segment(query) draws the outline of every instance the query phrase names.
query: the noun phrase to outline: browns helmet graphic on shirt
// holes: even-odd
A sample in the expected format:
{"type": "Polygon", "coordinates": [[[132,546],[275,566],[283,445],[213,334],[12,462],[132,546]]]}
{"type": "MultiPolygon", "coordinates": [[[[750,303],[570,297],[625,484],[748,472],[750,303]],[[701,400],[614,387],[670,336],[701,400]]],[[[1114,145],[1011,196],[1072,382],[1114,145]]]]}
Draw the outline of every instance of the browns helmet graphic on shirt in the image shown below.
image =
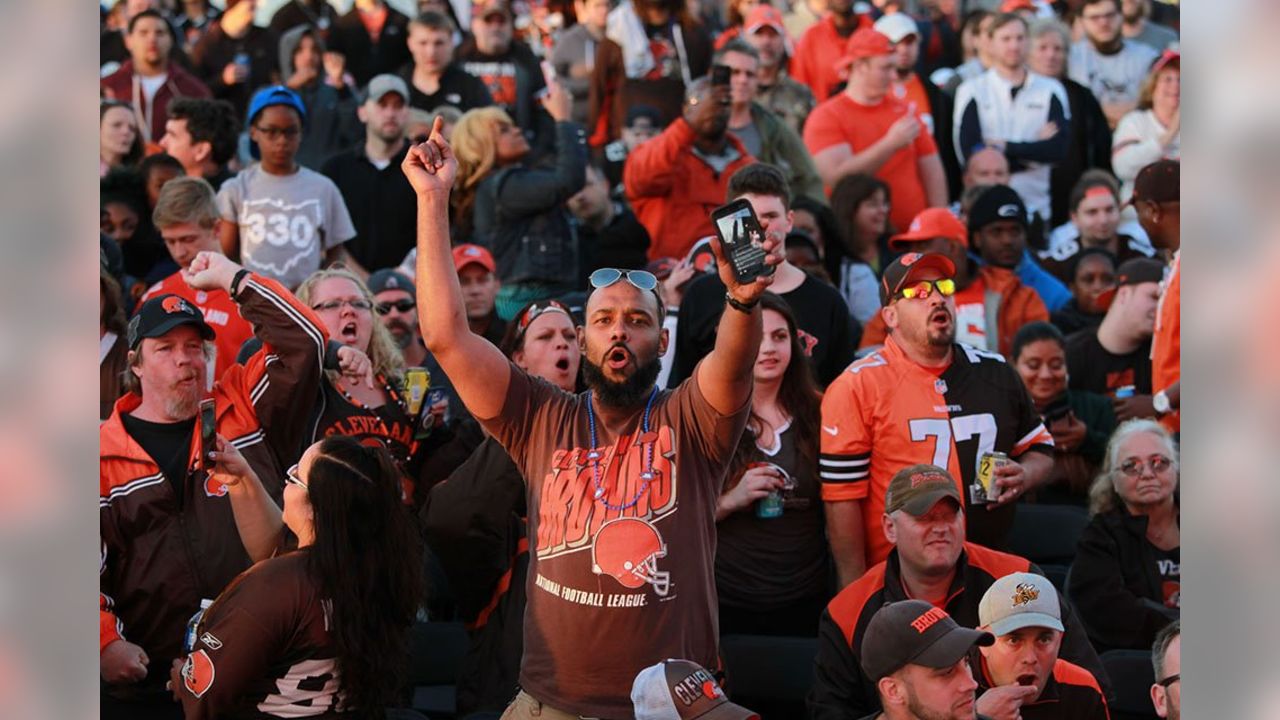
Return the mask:
{"type": "Polygon", "coordinates": [[[181,670],[181,674],[184,685],[195,697],[200,698],[212,687],[215,677],[215,669],[212,661],[205,650],[201,649],[189,654],[181,670]]]}
{"type": "Polygon", "coordinates": [[[621,518],[605,523],[595,537],[592,549],[592,571],[598,575],[610,575],[627,589],[638,589],[650,584],[659,596],[666,596],[670,589],[669,573],[658,569],[657,561],[667,555],[667,548],[656,528],[648,522],[637,518],[621,518]]]}

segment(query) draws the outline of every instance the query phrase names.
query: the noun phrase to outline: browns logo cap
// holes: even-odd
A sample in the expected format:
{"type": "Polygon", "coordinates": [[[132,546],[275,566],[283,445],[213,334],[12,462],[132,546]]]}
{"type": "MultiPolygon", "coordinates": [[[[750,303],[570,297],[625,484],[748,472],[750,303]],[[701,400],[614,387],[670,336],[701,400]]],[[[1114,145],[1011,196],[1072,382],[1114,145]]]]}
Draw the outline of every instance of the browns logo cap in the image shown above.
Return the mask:
{"type": "Polygon", "coordinates": [[[995,637],[988,632],[963,628],[945,611],[921,600],[907,600],[884,605],[872,618],[863,636],[860,661],[862,668],[873,683],[909,664],[938,669],[952,666],[968,653],[974,645],[988,646],[994,643],[995,637]]]}
{"type": "Polygon", "coordinates": [[[385,268],[372,273],[369,277],[367,285],[372,295],[376,295],[388,290],[402,290],[416,299],[416,289],[413,282],[405,275],[397,270],[389,268],[385,268]]]}
{"type": "Polygon", "coordinates": [[[923,254],[911,252],[903,254],[891,262],[883,271],[880,282],[881,305],[887,306],[913,275],[927,269],[938,270],[944,278],[954,278],[956,271],[956,267],[950,258],[938,253],[923,254]]]}
{"type": "Polygon", "coordinates": [[[1028,226],[1028,217],[1025,204],[1017,192],[1007,185],[993,185],[980,195],[974,202],[968,214],[968,228],[970,237],[980,230],[993,223],[1006,220],[1018,222],[1025,230],[1028,226]]]}
{"type": "Polygon", "coordinates": [[[949,472],[938,466],[926,464],[919,464],[904,468],[896,473],[890,481],[885,497],[885,514],[903,510],[913,516],[919,516],[927,512],[942,498],[952,498],[960,508],[964,508],[960,492],[954,479],[949,472]]]}
{"type": "Polygon", "coordinates": [[[979,623],[997,636],[1002,636],[1026,627],[1040,627],[1064,631],[1057,591],[1046,577],[1032,573],[1020,572],[1004,576],[991,585],[981,599],[979,606],[979,623]]]}
{"type": "Polygon", "coordinates": [[[202,312],[182,297],[172,294],[164,294],[146,301],[130,321],[128,327],[128,345],[130,350],[136,350],[142,339],[161,337],[175,328],[185,324],[196,325],[205,340],[213,340],[216,332],[205,321],[202,312]]]}
{"type": "Polygon", "coordinates": [[[712,674],[700,665],[689,660],[669,659],[643,669],[635,678],[631,694],[635,720],[759,720],[759,714],[730,702],[712,674]]]}

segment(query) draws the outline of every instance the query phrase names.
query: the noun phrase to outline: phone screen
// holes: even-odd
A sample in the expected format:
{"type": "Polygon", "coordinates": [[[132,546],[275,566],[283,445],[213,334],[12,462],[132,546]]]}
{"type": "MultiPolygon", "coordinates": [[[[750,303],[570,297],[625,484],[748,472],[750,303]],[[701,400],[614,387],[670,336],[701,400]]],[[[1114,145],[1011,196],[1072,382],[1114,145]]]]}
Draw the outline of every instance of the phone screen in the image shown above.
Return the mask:
{"type": "Polygon", "coordinates": [[[773,266],[765,265],[764,233],[749,203],[745,200],[739,199],[712,212],[718,235],[726,248],[732,265],[739,279],[744,282],[749,282],[758,276],[772,274],[773,266]]]}
{"type": "Polygon", "coordinates": [[[212,471],[213,464],[210,460],[210,454],[216,451],[216,420],[215,401],[211,399],[201,400],[200,407],[201,457],[201,467],[207,471],[212,471]]]}

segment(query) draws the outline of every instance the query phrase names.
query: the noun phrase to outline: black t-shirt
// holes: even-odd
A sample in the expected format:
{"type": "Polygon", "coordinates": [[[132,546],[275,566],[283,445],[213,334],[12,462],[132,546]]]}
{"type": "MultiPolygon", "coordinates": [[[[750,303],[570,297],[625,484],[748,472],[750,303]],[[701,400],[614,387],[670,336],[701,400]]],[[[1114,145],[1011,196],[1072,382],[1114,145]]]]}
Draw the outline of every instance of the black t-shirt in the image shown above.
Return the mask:
{"type": "Polygon", "coordinates": [[[1176,547],[1167,551],[1156,548],[1155,550],[1157,573],[1161,580],[1161,592],[1163,604],[1169,608],[1180,609],[1180,548],[1176,547]]]}
{"type": "MultiPolygon", "coordinates": [[[[827,575],[827,548],[824,530],[824,513],[816,467],[801,467],[801,457],[796,444],[796,429],[787,423],[780,432],[773,449],[757,449],[753,460],[781,466],[792,479],[783,493],[783,514],[775,518],[759,518],[754,505],[725,518],[717,526],[716,582],[719,599],[725,605],[765,611],[819,595],[825,591],[827,575]]],[[[751,442],[751,432],[744,433],[744,441],[751,442]]]]}
{"type": "Polygon", "coordinates": [[[476,108],[493,105],[493,100],[483,81],[454,64],[449,65],[440,76],[438,91],[430,94],[423,92],[413,84],[413,67],[410,63],[399,74],[405,81],[410,91],[409,106],[430,112],[442,105],[454,106],[463,112],[476,108]]]}
{"type": "MultiPolygon", "coordinates": [[[[802,335],[802,343],[808,350],[817,382],[824,388],[852,361],[861,335],[861,328],[850,314],[844,299],[835,288],[808,275],[799,287],[780,295],[791,307],[802,335]]],[[[718,275],[708,274],[690,282],[681,305],[673,366],[668,386],[673,388],[691,375],[698,362],[712,351],[720,318],[725,306],[725,288],[718,275]]]]}
{"type": "Polygon", "coordinates": [[[125,413],[120,417],[126,431],[158,465],[173,489],[179,506],[183,504],[184,490],[196,417],[175,423],[157,423],[140,419],[125,413]]]}
{"type": "Polygon", "coordinates": [[[1115,355],[1106,350],[1097,339],[1097,329],[1080,331],[1067,337],[1066,354],[1070,389],[1087,391],[1113,398],[1117,388],[1133,385],[1136,395],[1149,395],[1152,391],[1152,373],[1150,357],[1151,341],[1147,339],[1134,351],[1125,355],[1115,355]]]}

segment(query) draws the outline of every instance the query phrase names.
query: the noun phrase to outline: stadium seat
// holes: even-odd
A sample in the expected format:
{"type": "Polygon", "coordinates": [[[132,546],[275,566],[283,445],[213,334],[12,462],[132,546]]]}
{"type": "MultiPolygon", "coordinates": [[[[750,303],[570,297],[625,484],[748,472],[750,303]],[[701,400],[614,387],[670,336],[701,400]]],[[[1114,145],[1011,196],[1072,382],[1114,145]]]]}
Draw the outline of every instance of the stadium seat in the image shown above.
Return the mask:
{"type": "Polygon", "coordinates": [[[1150,688],[1154,680],[1151,652],[1139,650],[1112,650],[1101,654],[1100,658],[1109,677],[1115,694],[1115,699],[1110,708],[1112,720],[1158,720],[1150,696],[1150,688]]]}
{"type": "Polygon", "coordinates": [[[1069,566],[1050,564],[1045,564],[1039,566],[1045,576],[1051,583],[1060,595],[1065,595],[1066,585],[1067,578],[1069,574],[1069,566]]]}
{"type": "Polygon", "coordinates": [[[733,701],[761,714],[764,720],[780,720],[805,717],[804,700],[813,682],[813,667],[817,644],[816,638],[774,637],[743,635],[728,635],[721,638],[721,652],[725,663],[727,692],[733,701]]]}
{"type": "Polygon", "coordinates": [[[1010,535],[1009,547],[1011,552],[1026,558],[1039,565],[1049,564],[1067,566],[1074,560],[1078,539],[1089,522],[1088,511],[1077,507],[1061,505],[1019,504],[1010,535]]]}
{"type": "Polygon", "coordinates": [[[456,695],[455,686],[460,665],[469,645],[469,637],[462,623],[430,622],[415,623],[410,636],[410,661],[408,674],[411,708],[425,714],[432,720],[445,720],[456,716],[456,695]]]}

